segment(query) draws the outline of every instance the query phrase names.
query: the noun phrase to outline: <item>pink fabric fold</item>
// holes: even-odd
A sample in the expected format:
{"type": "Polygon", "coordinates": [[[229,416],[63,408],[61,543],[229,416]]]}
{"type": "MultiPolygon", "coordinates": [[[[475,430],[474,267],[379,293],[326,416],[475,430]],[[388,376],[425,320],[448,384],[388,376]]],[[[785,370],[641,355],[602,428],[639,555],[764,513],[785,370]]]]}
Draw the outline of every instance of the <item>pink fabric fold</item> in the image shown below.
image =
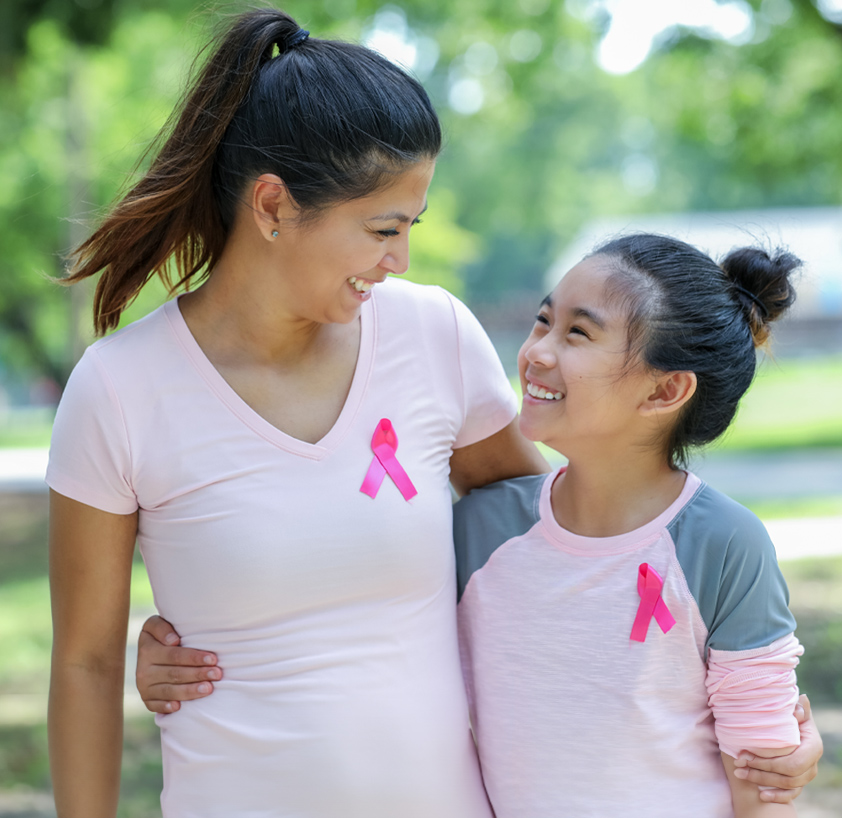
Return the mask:
{"type": "Polygon", "coordinates": [[[743,651],[725,651],[710,649],[706,682],[710,705],[715,719],[715,732],[722,752],[735,757],[744,749],[766,749],[783,748],[800,744],[799,728],[793,712],[799,693],[796,681],[795,669],[804,650],[794,635],[790,634],[765,647],[743,651]]]}

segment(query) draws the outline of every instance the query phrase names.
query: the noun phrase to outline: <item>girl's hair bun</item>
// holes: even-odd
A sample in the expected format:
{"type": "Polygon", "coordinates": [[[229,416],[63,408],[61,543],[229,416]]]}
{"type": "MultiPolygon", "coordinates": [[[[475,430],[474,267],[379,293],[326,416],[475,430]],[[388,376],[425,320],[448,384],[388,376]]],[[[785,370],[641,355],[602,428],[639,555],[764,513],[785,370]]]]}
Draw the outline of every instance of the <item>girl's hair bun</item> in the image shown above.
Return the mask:
{"type": "Polygon", "coordinates": [[[733,284],[733,296],[741,305],[748,321],[755,347],[760,347],[768,340],[770,333],[769,324],[785,313],[795,300],[795,290],[791,280],[792,274],[802,266],[801,260],[791,253],[778,249],[771,255],[761,248],[746,247],[733,250],[721,263],[721,267],[733,284]]]}

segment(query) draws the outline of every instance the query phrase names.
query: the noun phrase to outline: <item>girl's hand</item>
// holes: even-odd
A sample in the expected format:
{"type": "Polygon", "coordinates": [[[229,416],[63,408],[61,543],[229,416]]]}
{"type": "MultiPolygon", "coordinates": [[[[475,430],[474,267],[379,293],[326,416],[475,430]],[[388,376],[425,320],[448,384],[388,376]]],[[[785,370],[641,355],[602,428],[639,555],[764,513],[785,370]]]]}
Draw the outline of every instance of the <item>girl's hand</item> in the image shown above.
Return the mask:
{"type": "Polygon", "coordinates": [[[777,803],[788,803],[798,796],[802,788],[816,776],[818,762],[823,752],[822,740],[811,714],[810,704],[806,695],[801,695],[794,713],[800,725],[801,745],[789,755],[776,758],[762,758],[745,751],[741,752],[739,758],[735,760],[735,776],[762,786],[766,786],[776,788],[761,791],[760,800],[777,803]]]}
{"type": "Polygon", "coordinates": [[[222,671],[217,665],[217,655],[206,651],[180,647],[180,638],[169,622],[158,616],[152,616],[145,622],[138,640],[138,657],[136,673],[137,688],[148,710],[162,715],[180,710],[180,702],[205,697],[213,691],[213,682],[222,678],[222,671]]]}

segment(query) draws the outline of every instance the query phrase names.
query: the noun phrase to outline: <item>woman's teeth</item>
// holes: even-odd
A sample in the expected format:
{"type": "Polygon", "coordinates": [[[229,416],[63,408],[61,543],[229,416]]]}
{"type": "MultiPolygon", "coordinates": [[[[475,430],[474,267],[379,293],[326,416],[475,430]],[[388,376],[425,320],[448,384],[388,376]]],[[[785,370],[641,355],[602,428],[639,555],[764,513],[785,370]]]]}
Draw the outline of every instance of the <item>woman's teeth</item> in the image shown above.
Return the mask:
{"type": "Polygon", "coordinates": [[[535,398],[550,400],[562,400],[562,392],[551,392],[542,387],[539,387],[530,382],[527,382],[527,390],[528,394],[535,398]]]}
{"type": "Polygon", "coordinates": [[[349,284],[351,284],[356,291],[362,293],[370,291],[373,285],[373,284],[365,281],[361,279],[357,279],[356,277],[350,277],[348,280],[349,284]]]}

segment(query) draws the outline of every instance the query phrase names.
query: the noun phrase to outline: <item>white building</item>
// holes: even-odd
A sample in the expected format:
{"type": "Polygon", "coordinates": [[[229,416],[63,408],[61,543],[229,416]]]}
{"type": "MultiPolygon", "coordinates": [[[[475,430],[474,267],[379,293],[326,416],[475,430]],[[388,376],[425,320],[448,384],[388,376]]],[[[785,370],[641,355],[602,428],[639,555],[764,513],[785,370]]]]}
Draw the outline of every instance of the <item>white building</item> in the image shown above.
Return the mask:
{"type": "Polygon", "coordinates": [[[815,207],[703,213],[705,212],[612,217],[595,220],[587,224],[553,264],[546,277],[546,290],[550,291],[568,269],[608,238],[634,232],[650,232],[666,234],[690,243],[719,260],[735,247],[756,244],[768,249],[783,247],[803,260],[804,268],[797,282],[798,298],[787,323],[793,325],[807,322],[831,334],[825,341],[838,344],[837,350],[842,352],[842,207],[815,207]]]}

